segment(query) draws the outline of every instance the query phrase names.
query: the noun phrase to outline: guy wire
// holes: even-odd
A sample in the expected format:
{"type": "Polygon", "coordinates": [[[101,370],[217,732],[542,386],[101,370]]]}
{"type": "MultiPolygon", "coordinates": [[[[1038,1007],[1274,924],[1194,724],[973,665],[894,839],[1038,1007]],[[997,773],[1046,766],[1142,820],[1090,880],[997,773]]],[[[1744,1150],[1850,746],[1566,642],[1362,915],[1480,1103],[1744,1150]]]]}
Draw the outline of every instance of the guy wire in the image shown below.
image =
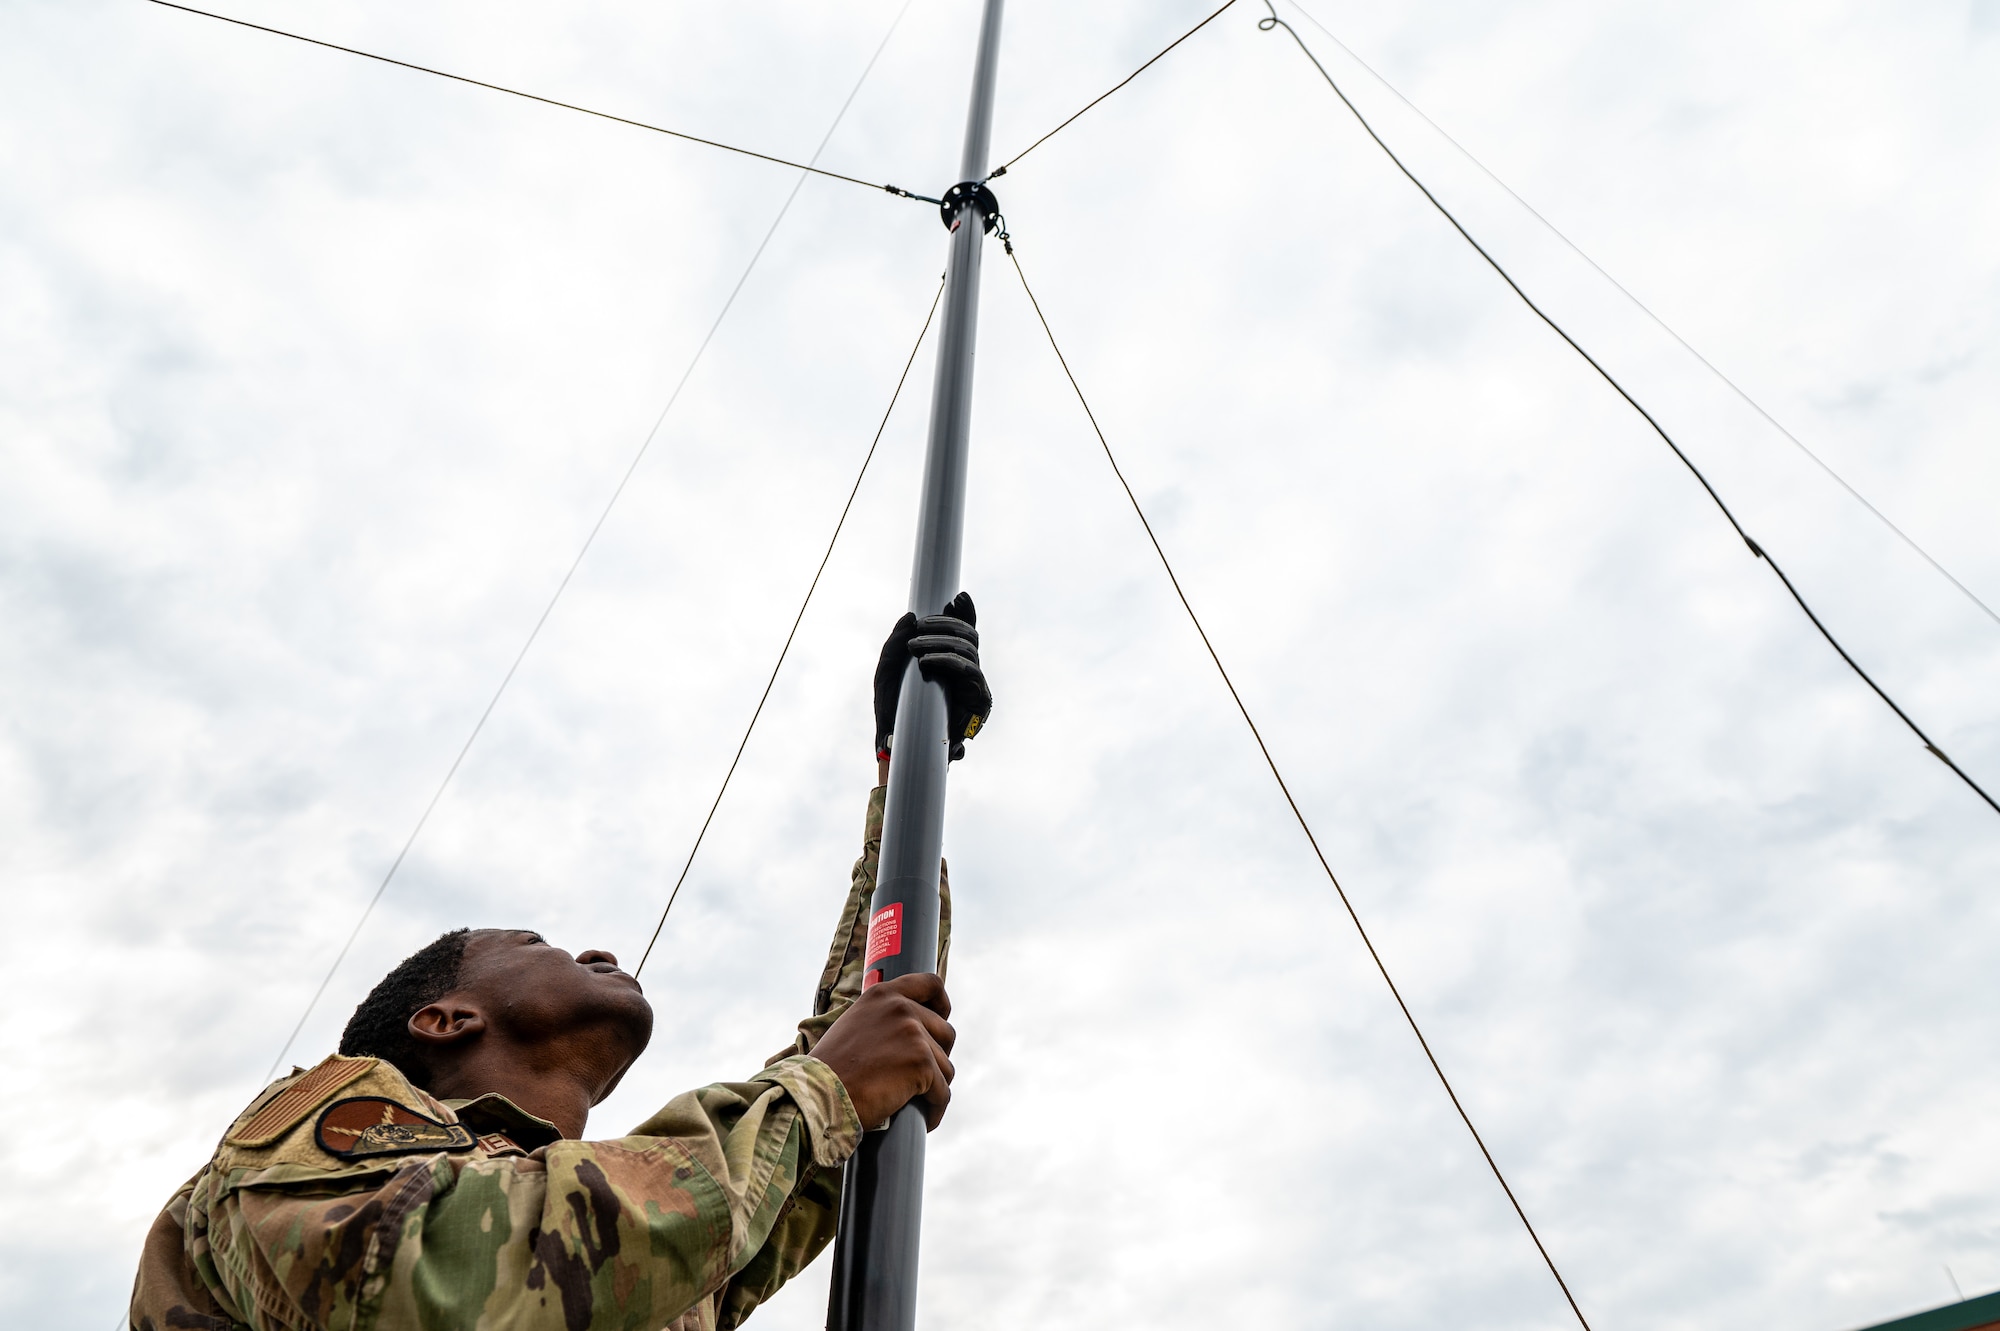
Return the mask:
{"type": "Polygon", "coordinates": [[[1379,84],[1418,117],[1590,267],[1838,485],[1996,624],[2000,624],[1999,614],[1745,390],[1480,159],[1301,4],[1290,0],[1291,5],[1379,84]]]}
{"type": "Polygon", "coordinates": [[[1320,846],[1242,698],[1186,594],[1073,373],[1028,282],[1010,238],[1002,234],[1003,244],[1052,348],[1083,409],[1111,467],[1172,584],[1176,594],[1222,678],[1289,807],[1373,961],[1458,1114],[1585,1331],[1591,1330],[1568,1286],[1453,1087],[1320,846]]]}
{"type": "Polygon", "coordinates": [[[1265,0],[1270,16],[1257,21],[1261,31],[1282,27],[1366,132],[1396,166],[1534,314],[1549,327],[1643,418],[1699,483],[1752,554],[1765,562],[1819,633],[1853,671],[1919,739],[1926,750],[1941,761],[1995,812],[2000,814],[2000,803],[1943,751],[1850,654],[1815,613],[1774,558],[1750,536],[1708,479],[1647,409],[1623,385],[1520,287],[1505,268],[1493,257],[1388,146],[1288,22],[1278,16],[1270,0],[1265,0]]]}
{"type": "Polygon", "coordinates": [[[1227,0],[1224,4],[1146,61],[1118,83],[990,173],[988,180],[1003,175],[1018,161],[1135,79],[1149,67],[1234,5],[1238,0],[1227,0]]]}
{"type": "Polygon", "coordinates": [[[755,728],[837,542],[907,378],[930,327],[944,291],[942,278],[917,340],[910,353],[842,509],[828,543],[721,784],[692,845],[645,950],[631,974],[636,979],[645,966],[691,868],[693,862],[755,728]]]}
{"type": "Polygon", "coordinates": [[[937,204],[939,200],[915,194],[891,184],[878,184],[843,174],[675,130],[449,72],[177,3],[173,0],[147,0],[161,6],[414,71],[420,72],[707,146],[926,203],[937,204]]]}
{"type": "MultiPolygon", "coordinates": [[[[453,760],[314,993],[265,1076],[267,1083],[282,1063],[398,871],[430,817],[564,593],[667,418],[805,183],[803,173],[796,181],[703,338],[570,564],[453,760]]],[[[914,0],[905,0],[816,148],[813,161],[823,152],[914,0]]]]}

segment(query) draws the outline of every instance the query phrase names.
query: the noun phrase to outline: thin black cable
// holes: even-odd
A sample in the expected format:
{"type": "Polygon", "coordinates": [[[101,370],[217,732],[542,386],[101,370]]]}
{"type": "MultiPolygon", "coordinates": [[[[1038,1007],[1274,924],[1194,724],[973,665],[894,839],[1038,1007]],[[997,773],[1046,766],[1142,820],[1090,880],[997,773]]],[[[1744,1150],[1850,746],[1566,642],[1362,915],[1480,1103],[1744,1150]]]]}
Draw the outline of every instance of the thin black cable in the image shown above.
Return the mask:
{"type": "Polygon", "coordinates": [[[1289,3],[1341,50],[1589,266],[1853,498],[1995,623],[2000,625],[2000,614],[1950,571],[1746,391],[1498,175],[1296,0],[1289,3]]]}
{"type": "Polygon", "coordinates": [[[911,351],[838,518],[832,534],[717,793],[695,839],[640,961],[631,971],[635,978],[642,972],[692,866],[695,857],[751,737],[838,540],[894,408],[932,322],[945,288],[942,279],[918,338],[911,351]]]}
{"type": "Polygon", "coordinates": [[[1271,16],[1257,21],[1260,31],[1282,26],[1363,128],[1403,174],[1504,281],[1529,309],[1560,337],[1643,418],[1696,479],[1752,554],[1767,564],[1808,619],[1842,659],[1921,741],[1926,750],[1941,761],[1998,814],[2000,803],[1953,761],[1853,658],[1811,608],[1779,565],[1747,532],[1699,468],[1646,409],[1604,367],[1523,291],[1511,276],[1385,143],[1293,28],[1280,17],[1266,0],[1271,16]]]}
{"type": "MultiPolygon", "coordinates": [[[[759,243],[587,535],[485,707],[299,1018],[264,1077],[267,1082],[283,1061],[399,869],[483,728],[584,560],[671,411],[808,178],[801,174],[759,243]]],[[[813,161],[824,151],[913,1],[905,0],[817,147],[813,161]]]]}
{"type": "Polygon", "coordinates": [[[988,179],[999,177],[1025,156],[1132,81],[1149,67],[1234,5],[1238,0],[1227,0],[1224,4],[1141,65],[1118,83],[990,173],[988,179]]]}
{"type": "Polygon", "coordinates": [[[1114,472],[1188,615],[1255,740],[1286,801],[1399,1008],[1457,1112],[1585,1331],[1590,1327],[1561,1274],[1454,1089],[1326,857],[1227,670],[1193,608],[1139,502],[1119,466],[1025,276],[1010,239],[1003,238],[1023,288],[1114,472]]]}
{"type": "Polygon", "coordinates": [[[165,0],[147,0],[151,3],[266,33],[475,86],[753,158],[926,203],[937,204],[940,200],[918,195],[894,185],[876,183],[629,118],[385,56],[165,0]]]}

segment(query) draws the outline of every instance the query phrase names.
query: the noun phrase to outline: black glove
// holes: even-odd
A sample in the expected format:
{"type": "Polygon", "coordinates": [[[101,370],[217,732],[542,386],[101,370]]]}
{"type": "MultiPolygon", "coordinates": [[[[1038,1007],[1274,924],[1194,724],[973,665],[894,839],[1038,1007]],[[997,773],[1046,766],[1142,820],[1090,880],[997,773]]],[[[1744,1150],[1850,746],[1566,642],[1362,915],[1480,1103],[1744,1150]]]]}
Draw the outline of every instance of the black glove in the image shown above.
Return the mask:
{"type": "Polygon", "coordinates": [[[979,731],[991,711],[992,697],[979,662],[975,607],[969,595],[961,591],[937,616],[918,617],[908,612],[897,621],[883,647],[874,676],[875,747],[878,759],[888,757],[902,681],[908,661],[914,656],[924,679],[942,685],[948,704],[947,733],[951,740],[950,759],[956,761],[964,756],[964,742],[979,731]]]}

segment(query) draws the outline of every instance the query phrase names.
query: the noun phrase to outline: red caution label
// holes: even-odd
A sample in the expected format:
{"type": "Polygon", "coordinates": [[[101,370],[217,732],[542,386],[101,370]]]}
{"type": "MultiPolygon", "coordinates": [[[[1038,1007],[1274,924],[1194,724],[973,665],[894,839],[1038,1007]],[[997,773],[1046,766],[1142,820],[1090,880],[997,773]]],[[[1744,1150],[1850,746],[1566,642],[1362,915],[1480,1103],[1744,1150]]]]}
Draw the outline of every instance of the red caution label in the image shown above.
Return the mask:
{"type": "Polygon", "coordinates": [[[871,969],[880,961],[888,957],[899,955],[901,951],[903,903],[893,903],[874,912],[870,921],[864,967],[871,969]]]}

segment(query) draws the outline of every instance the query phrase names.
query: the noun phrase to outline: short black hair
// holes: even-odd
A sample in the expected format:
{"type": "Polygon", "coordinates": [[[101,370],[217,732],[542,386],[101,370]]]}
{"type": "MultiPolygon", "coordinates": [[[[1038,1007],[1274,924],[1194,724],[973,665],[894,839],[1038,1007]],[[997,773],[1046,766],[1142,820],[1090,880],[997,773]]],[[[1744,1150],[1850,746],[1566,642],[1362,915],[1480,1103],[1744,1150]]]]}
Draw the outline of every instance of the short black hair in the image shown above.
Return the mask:
{"type": "Polygon", "coordinates": [[[379,982],[355,1010],[343,1032],[338,1050],[341,1055],[378,1057],[394,1065],[419,1087],[428,1091],[433,1072],[424,1047],[408,1034],[409,1017],[458,988],[471,930],[462,928],[445,933],[400,963],[379,982]]]}

